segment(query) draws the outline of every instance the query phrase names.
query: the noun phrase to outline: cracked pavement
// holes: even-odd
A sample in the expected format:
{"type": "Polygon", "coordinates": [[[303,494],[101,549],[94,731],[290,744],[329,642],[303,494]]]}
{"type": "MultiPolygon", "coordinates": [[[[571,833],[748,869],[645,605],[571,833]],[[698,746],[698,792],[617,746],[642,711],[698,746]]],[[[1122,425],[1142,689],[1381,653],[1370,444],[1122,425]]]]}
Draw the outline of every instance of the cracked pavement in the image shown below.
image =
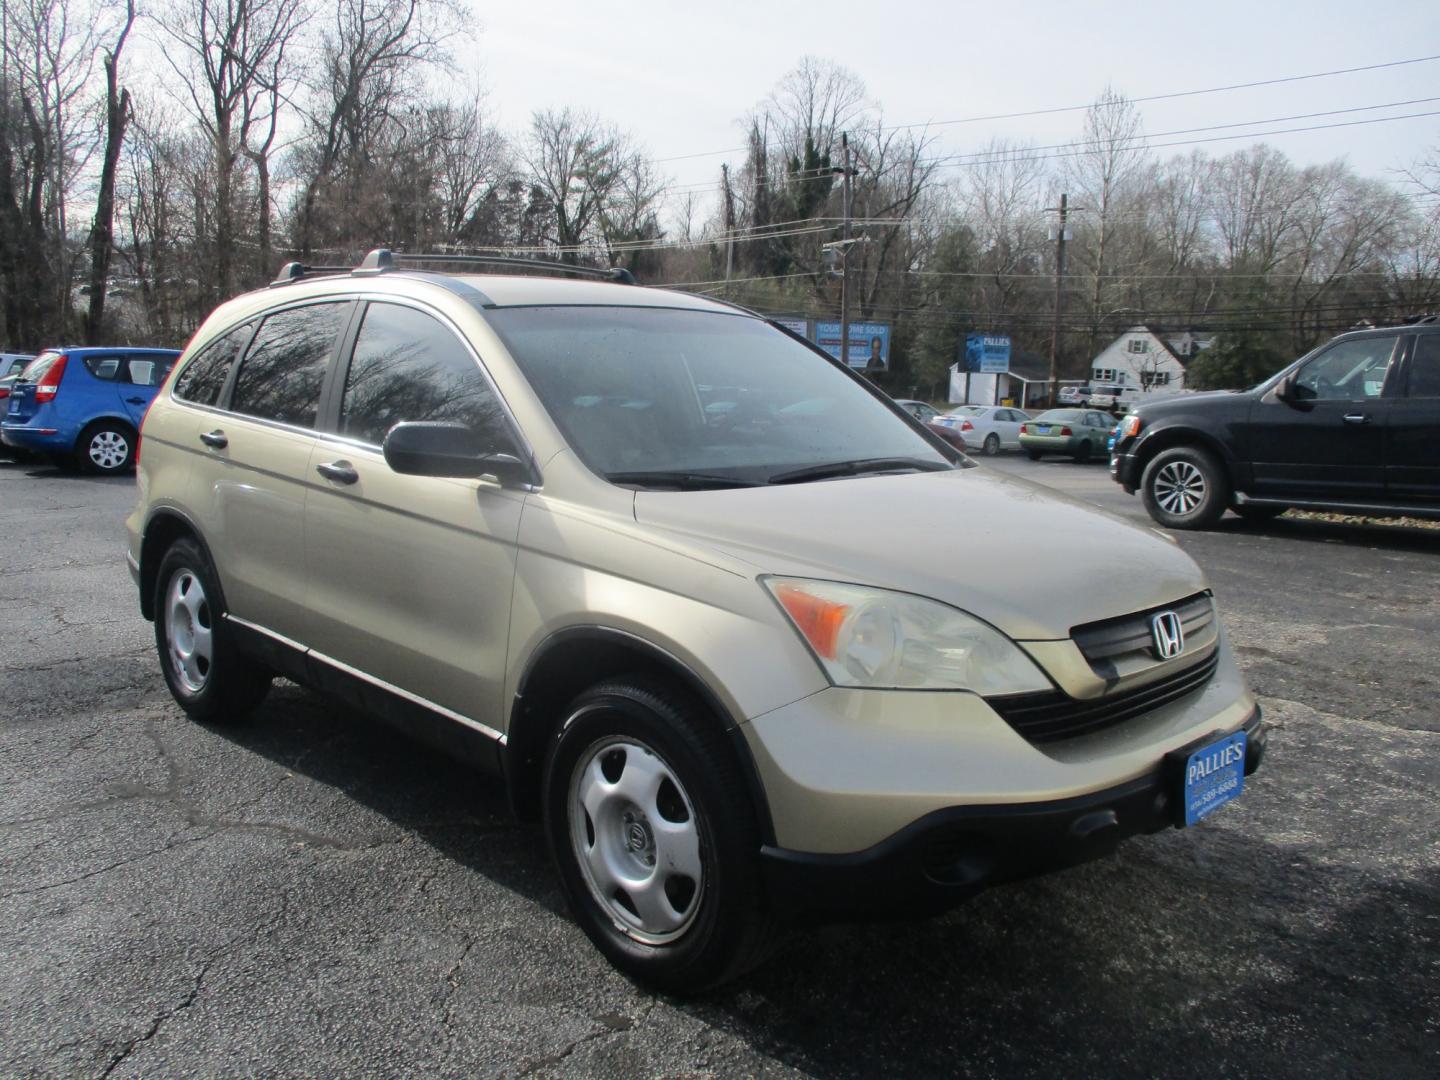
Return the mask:
{"type": "MultiPolygon", "coordinates": [[[[512,822],[494,782],[320,696],[281,682],[250,725],[226,730],[190,724],[167,697],[125,567],[121,524],[133,501],[132,480],[83,478],[0,459],[0,612],[0,1076],[927,1076],[1433,1076],[1440,1072],[1440,657],[1440,531],[1282,521],[1178,538],[1209,573],[1238,654],[1274,728],[1267,765],[1239,801],[1199,828],[1130,841],[1114,859],[995,890],[942,918],[921,923],[832,927],[800,934],[763,969],[713,995],[686,1003],[642,992],[609,968],[566,915],[536,828],[512,822]]],[[[1063,488],[1138,521],[1149,520],[1098,468],[1001,457],[989,465],[1063,488]]]]}

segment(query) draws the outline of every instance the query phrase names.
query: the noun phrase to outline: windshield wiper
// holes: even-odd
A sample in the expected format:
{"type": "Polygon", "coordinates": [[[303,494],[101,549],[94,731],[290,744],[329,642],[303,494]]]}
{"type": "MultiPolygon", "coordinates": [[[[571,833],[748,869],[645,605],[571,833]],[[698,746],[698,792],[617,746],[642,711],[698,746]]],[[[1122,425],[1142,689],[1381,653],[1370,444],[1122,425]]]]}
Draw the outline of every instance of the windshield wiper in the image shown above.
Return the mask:
{"type": "Polygon", "coordinates": [[[867,473],[907,470],[914,471],[944,471],[954,468],[949,463],[932,461],[919,458],[898,457],[894,458],[872,458],[819,464],[778,473],[769,478],[768,484],[785,484],[857,475],[867,473]]]}
{"type": "Polygon", "coordinates": [[[724,475],[676,470],[672,471],[644,471],[614,472],[605,474],[605,478],[613,484],[653,488],[658,487],[682,490],[696,490],[761,486],[762,482],[724,475]]]}

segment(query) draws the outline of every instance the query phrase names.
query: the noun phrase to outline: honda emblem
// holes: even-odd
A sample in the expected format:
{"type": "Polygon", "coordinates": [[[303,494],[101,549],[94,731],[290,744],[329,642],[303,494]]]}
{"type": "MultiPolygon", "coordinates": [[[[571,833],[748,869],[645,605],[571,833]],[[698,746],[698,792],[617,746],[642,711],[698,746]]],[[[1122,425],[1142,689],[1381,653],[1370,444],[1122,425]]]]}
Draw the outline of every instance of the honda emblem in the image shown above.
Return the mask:
{"type": "Polygon", "coordinates": [[[1163,660],[1177,657],[1184,650],[1184,633],[1182,621],[1175,611],[1164,611],[1153,616],[1151,622],[1153,640],[1157,657],[1163,660]]]}

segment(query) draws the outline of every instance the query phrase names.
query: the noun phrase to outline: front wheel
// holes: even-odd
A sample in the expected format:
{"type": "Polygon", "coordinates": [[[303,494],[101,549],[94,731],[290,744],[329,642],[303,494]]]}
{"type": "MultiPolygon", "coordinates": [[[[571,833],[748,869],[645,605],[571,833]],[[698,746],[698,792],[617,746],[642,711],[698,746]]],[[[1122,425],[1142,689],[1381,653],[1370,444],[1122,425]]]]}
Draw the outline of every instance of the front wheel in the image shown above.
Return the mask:
{"type": "Polygon", "coordinates": [[[762,960],[772,938],[772,921],[762,907],[758,863],[760,833],[741,772],[722,730],[698,702],[669,684],[636,679],[599,684],[575,700],[547,758],[544,800],[545,830],[567,899],[581,927],[605,956],[626,975],[671,993],[695,993],[735,977],[762,960]]]}
{"type": "Polygon", "coordinates": [[[211,563],[195,540],[184,538],[175,541],[163,557],[157,574],[154,601],[156,642],[162,671],[174,699],[192,718],[204,722],[221,723],[242,720],[262,701],[270,686],[271,675],[237,650],[222,625],[218,583],[211,563]]]}
{"type": "Polygon", "coordinates": [[[1158,453],[1146,466],[1141,479],[1142,499],[1152,518],[1162,525],[1173,529],[1195,529],[1211,526],[1224,512],[1230,499],[1230,483],[1222,464],[1213,454],[1197,447],[1175,447],[1158,453]]]}

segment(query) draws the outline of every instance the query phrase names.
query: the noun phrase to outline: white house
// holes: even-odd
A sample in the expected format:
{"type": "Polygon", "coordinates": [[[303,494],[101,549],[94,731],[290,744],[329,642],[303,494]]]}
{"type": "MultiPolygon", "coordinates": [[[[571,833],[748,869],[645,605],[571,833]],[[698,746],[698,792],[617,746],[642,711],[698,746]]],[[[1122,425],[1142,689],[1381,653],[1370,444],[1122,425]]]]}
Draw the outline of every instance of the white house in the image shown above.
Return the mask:
{"type": "Polygon", "coordinates": [[[1185,365],[1191,357],[1211,344],[1213,339],[1187,331],[1163,336],[1144,326],[1135,326],[1124,332],[1092,360],[1090,374],[1092,383],[1111,384],[1138,388],[1143,392],[1155,389],[1174,390],[1185,389],[1185,365]]]}

